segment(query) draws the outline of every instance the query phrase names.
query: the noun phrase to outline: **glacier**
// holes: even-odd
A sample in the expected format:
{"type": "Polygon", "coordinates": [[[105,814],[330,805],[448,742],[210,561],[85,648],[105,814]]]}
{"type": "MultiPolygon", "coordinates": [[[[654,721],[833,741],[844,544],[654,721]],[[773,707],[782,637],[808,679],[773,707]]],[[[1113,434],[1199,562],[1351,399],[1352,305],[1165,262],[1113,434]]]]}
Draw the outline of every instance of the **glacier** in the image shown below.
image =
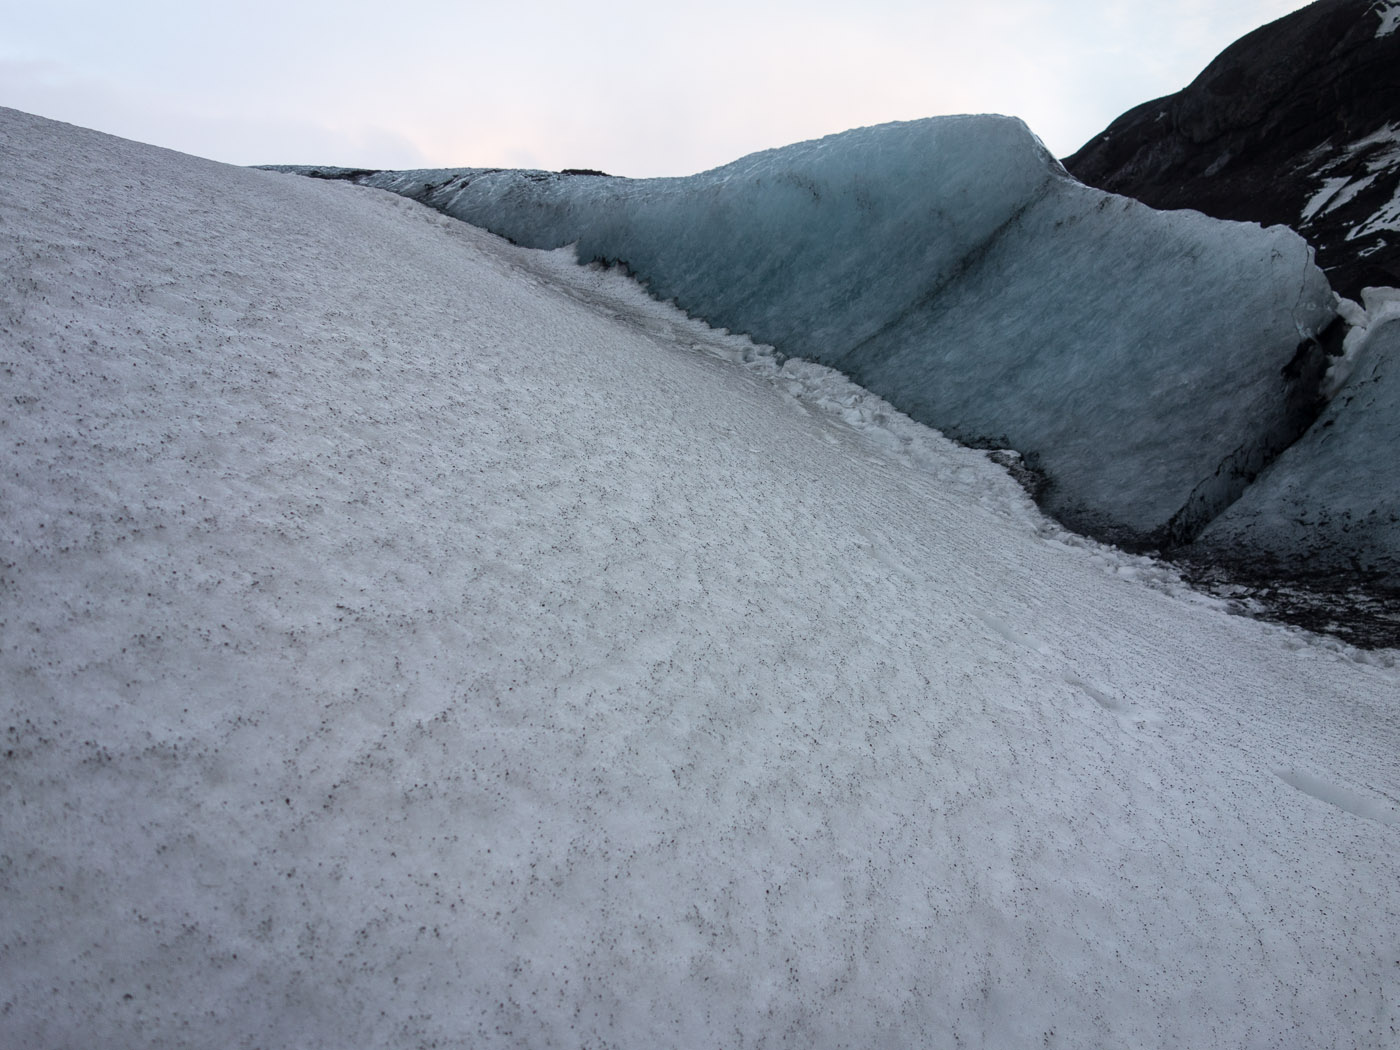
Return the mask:
{"type": "Polygon", "coordinates": [[[1400,613],[1400,473],[1393,454],[1400,445],[1400,388],[1394,375],[1400,366],[1400,298],[1394,290],[1366,289],[1368,310],[1347,336],[1348,375],[1318,420],[1300,440],[1281,454],[1240,499],[1211,523],[1195,544],[1198,557],[1233,563],[1256,577],[1300,576],[1320,583],[1361,585],[1389,600],[1392,624],[1400,613]]]}
{"type": "Polygon", "coordinates": [[[1140,549],[1188,542],[1313,421],[1324,358],[1316,341],[1335,315],[1333,294],[1302,238],[1284,228],[1220,222],[1192,212],[1163,213],[1077,183],[1018,118],[959,115],[879,125],[755,154],[706,173],[682,178],[646,179],[479,168],[402,172],[283,168],[388,189],[531,248],[575,246],[579,261],[622,264],[655,295],[716,326],[742,332],[787,354],[835,367],[914,417],[969,445],[1016,450],[1044,480],[1039,496],[1047,511],[1075,529],[1140,549]]]}

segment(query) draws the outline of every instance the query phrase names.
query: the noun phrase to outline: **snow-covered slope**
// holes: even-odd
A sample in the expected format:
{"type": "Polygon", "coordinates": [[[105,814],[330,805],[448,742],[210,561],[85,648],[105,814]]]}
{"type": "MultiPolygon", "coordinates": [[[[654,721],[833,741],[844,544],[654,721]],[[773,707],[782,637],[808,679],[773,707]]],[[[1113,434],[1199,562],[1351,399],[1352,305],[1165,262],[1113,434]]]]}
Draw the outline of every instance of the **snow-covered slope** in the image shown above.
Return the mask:
{"type": "Polygon", "coordinates": [[[386,193],[237,170],[0,110],[0,390],[0,806],[0,1045],[33,1048],[219,1046],[1394,1046],[1400,1002],[1400,674],[1388,653],[1370,657],[1238,617],[1180,591],[1160,568],[1071,537],[1043,520],[1003,472],[816,366],[789,362],[660,307],[621,277],[507,244],[386,193]]]}
{"type": "Polygon", "coordinates": [[[320,172],[394,190],[528,246],[551,248],[574,243],[582,260],[622,261],[657,295],[710,322],[775,345],[780,351],[837,367],[919,419],[967,443],[1015,448],[1049,477],[1042,501],[1058,518],[1092,534],[1149,546],[1188,540],[1312,420],[1321,353],[1294,363],[1295,353],[1332,318],[1332,294],[1302,239],[1290,231],[1216,222],[1198,214],[1165,214],[1084,186],[1069,177],[1019,119],[980,116],[938,118],[859,129],[758,154],[689,178],[637,180],[518,171],[320,172]]]}

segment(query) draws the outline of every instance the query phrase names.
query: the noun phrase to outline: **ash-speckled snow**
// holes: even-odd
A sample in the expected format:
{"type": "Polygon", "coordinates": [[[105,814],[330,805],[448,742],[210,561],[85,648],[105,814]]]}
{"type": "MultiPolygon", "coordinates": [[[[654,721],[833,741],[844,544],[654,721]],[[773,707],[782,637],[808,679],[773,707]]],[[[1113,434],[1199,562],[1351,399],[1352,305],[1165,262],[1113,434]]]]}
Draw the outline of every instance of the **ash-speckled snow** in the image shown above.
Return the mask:
{"type": "Polygon", "coordinates": [[[0,110],[0,706],[0,1045],[18,1047],[1088,1047],[1395,1047],[1400,1026],[1400,673],[1392,659],[1242,618],[1186,591],[1161,567],[1076,538],[1045,522],[999,466],[905,419],[844,380],[681,318],[616,275],[527,251],[383,192],[223,166],[0,110]]]}

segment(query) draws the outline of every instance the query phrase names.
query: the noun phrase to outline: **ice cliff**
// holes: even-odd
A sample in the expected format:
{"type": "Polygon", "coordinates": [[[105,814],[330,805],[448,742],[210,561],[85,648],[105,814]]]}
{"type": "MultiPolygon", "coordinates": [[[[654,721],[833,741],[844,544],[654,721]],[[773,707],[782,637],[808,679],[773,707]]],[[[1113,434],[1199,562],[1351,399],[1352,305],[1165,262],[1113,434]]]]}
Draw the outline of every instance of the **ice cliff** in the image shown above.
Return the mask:
{"type": "Polygon", "coordinates": [[[716,325],[743,332],[786,353],[837,367],[913,416],[967,443],[1016,449],[1046,480],[1040,499],[1058,518],[1084,531],[1137,546],[1188,541],[1312,421],[1322,356],[1312,342],[1333,317],[1333,295],[1302,239],[1288,229],[1219,222],[1195,213],[1161,213],[1074,181],[1019,119],[966,115],[881,125],[763,152],[693,177],[645,180],[488,169],[394,172],[292,169],[389,189],[532,248],[575,244],[580,262],[622,263],[655,294],[716,325]]]}
{"type": "Polygon", "coordinates": [[[1320,577],[1370,584],[1390,599],[1394,619],[1400,618],[1394,599],[1400,592],[1400,476],[1394,452],[1400,448],[1400,386],[1395,375],[1400,363],[1400,294],[1393,290],[1367,289],[1367,310],[1347,336],[1346,378],[1314,426],[1274,462],[1236,503],[1215,519],[1198,540],[1199,554],[1243,563],[1263,577],[1277,577],[1285,566],[1289,576],[1320,577]]]}

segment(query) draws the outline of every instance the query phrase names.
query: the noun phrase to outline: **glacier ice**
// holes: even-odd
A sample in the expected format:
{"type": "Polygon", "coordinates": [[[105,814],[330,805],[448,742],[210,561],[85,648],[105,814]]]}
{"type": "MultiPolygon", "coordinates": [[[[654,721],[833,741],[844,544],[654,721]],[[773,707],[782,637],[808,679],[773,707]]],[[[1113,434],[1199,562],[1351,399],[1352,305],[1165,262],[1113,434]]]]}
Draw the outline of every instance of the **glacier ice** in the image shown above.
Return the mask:
{"type": "Polygon", "coordinates": [[[837,367],[913,416],[967,443],[1018,450],[1048,480],[1041,497],[1048,509],[1073,527],[1122,542],[1148,546],[1189,539],[1312,420],[1317,376],[1294,357],[1333,317],[1333,295],[1303,240],[1285,228],[1221,222],[1190,212],[1163,213],[1075,182],[1019,119],[964,115],[869,127],[764,152],[696,176],[646,180],[491,169],[353,173],[356,182],[393,190],[532,248],[576,247],[580,262],[622,263],[656,295],[715,325],[746,333],[786,354],[837,367]]]}
{"type": "Polygon", "coordinates": [[[1198,540],[1199,553],[1241,561],[1271,575],[1283,564],[1296,572],[1379,583],[1393,594],[1400,593],[1400,467],[1394,455],[1400,441],[1400,302],[1363,332],[1349,378],[1308,433],[1278,457],[1241,498],[1210,524],[1198,540]]]}

